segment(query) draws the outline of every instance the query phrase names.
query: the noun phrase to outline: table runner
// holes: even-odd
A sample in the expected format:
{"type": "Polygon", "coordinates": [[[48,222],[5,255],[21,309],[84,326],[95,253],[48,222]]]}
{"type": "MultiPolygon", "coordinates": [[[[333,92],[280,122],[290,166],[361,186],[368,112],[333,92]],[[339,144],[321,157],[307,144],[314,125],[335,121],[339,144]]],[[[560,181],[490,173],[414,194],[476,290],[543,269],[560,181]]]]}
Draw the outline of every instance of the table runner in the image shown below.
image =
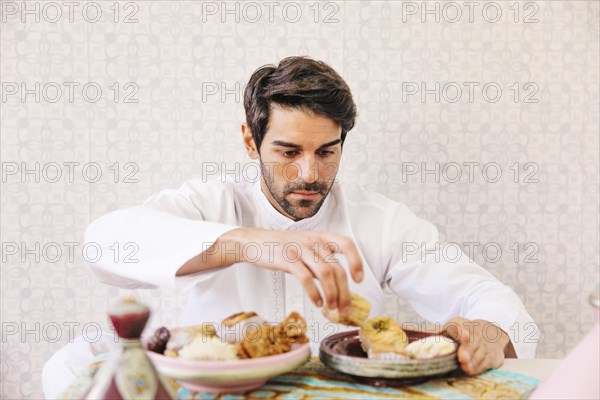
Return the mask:
{"type": "MultiPolygon", "coordinates": [[[[313,358],[292,372],[273,378],[264,387],[241,394],[223,394],[197,393],[179,386],[174,380],[167,378],[167,382],[173,386],[180,399],[192,400],[201,399],[216,399],[231,400],[248,398],[255,399],[326,399],[333,398],[356,399],[474,399],[524,399],[539,383],[539,379],[502,370],[491,370],[474,377],[469,377],[459,371],[415,385],[394,388],[388,387],[379,387],[358,383],[348,376],[338,373],[322,364],[317,357],[313,358]]],[[[88,368],[87,372],[78,377],[61,397],[65,399],[78,399],[83,396],[95,373],[107,357],[104,353],[88,368]]]]}

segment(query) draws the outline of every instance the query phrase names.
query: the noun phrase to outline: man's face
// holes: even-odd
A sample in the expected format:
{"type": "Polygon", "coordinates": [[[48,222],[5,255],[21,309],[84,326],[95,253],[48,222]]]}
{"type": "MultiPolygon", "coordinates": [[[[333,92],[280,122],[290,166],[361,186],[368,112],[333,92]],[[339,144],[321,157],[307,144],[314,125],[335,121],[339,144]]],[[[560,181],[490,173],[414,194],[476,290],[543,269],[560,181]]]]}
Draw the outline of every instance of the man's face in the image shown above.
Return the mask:
{"type": "Polygon", "coordinates": [[[283,214],[295,220],[299,220],[313,216],[321,207],[332,186],[338,170],[342,152],[341,139],[341,126],[331,119],[307,113],[299,109],[285,109],[275,105],[271,110],[269,127],[263,139],[260,150],[260,161],[263,179],[261,183],[262,190],[273,206],[283,214]]]}

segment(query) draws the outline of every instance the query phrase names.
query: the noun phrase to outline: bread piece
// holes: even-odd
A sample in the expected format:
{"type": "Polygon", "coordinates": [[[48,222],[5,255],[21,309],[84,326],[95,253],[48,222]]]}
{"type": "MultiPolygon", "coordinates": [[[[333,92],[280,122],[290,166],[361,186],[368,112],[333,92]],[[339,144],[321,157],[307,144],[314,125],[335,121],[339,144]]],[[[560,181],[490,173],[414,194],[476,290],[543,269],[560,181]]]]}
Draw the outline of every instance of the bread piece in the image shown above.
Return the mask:
{"type": "Polygon", "coordinates": [[[338,309],[331,310],[326,307],[323,307],[323,312],[324,316],[333,322],[353,326],[361,326],[363,322],[367,319],[370,312],[371,307],[368,301],[356,293],[352,293],[351,306],[351,310],[349,316],[340,316],[338,309]]]}

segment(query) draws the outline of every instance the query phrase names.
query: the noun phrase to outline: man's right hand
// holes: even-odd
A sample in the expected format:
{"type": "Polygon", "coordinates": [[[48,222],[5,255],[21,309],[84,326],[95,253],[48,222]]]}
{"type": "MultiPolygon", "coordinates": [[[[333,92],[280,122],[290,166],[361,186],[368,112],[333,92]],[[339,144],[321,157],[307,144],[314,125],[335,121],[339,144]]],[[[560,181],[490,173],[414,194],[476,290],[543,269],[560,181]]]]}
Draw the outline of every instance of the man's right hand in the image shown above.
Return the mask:
{"type": "Polygon", "coordinates": [[[325,232],[303,231],[278,231],[255,228],[236,228],[222,235],[212,246],[180,268],[177,275],[185,275],[203,270],[227,266],[239,262],[247,262],[262,268],[286,272],[296,277],[314,304],[320,308],[323,304],[323,300],[313,279],[319,280],[324,293],[325,303],[329,309],[338,309],[343,316],[350,313],[351,298],[346,271],[334,256],[335,252],[342,254],[347,258],[350,273],[355,282],[361,282],[363,278],[363,267],[356,245],[351,238],[325,232]]]}

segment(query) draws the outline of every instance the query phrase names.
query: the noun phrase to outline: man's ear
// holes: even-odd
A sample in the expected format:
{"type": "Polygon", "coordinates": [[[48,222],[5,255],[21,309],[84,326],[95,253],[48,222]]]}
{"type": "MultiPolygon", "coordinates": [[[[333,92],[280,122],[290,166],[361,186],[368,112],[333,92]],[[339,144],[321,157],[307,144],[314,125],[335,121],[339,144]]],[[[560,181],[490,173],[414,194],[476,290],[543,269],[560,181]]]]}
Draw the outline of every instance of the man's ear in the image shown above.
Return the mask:
{"type": "Polygon", "coordinates": [[[242,123],[241,128],[243,139],[244,146],[247,153],[250,158],[254,160],[259,158],[259,153],[257,149],[250,129],[246,123],[242,123]]]}

